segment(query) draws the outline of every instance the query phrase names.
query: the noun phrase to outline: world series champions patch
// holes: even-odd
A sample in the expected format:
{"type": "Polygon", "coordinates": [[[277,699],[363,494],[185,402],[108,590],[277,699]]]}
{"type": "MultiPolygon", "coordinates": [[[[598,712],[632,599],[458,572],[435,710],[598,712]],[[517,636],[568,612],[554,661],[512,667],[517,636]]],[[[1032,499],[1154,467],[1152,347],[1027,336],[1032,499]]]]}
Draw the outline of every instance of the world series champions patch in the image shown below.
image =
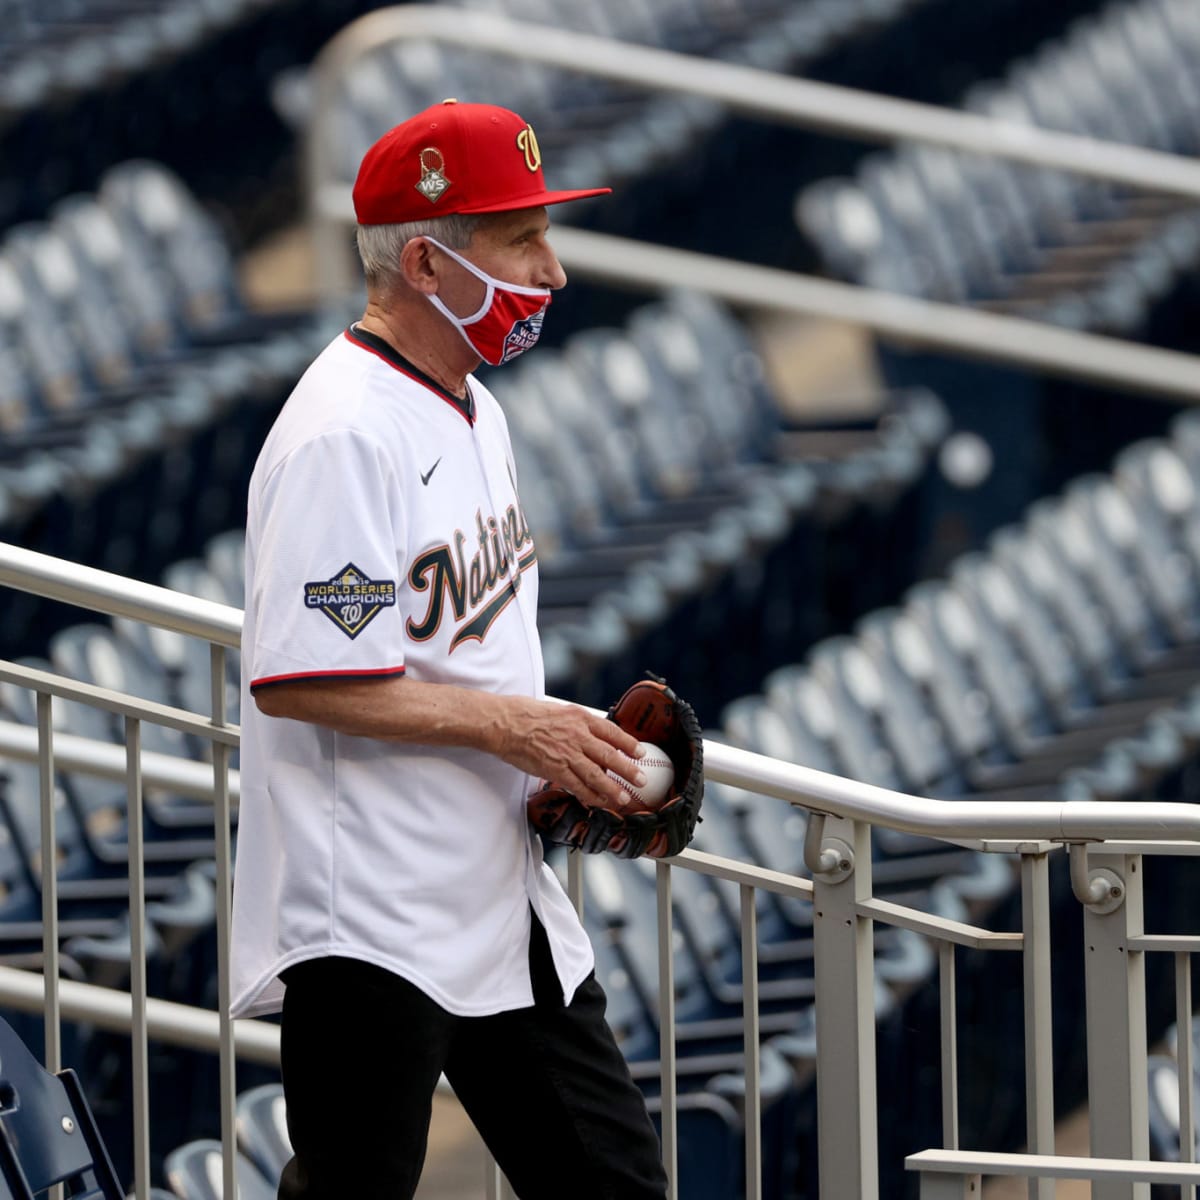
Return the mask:
{"type": "Polygon", "coordinates": [[[330,579],[304,583],[305,607],[320,610],[352,640],[385,608],[396,604],[396,583],[391,580],[372,580],[352,563],[348,563],[330,579]]]}

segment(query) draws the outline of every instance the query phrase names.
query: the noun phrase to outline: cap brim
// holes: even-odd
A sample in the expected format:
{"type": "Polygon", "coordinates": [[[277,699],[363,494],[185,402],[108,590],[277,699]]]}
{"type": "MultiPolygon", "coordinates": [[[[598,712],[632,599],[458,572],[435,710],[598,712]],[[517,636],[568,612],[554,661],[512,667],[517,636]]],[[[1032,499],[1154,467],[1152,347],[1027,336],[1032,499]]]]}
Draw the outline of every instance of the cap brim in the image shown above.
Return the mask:
{"type": "Polygon", "coordinates": [[[611,194],[612,189],[608,187],[578,190],[545,191],[486,205],[460,208],[453,211],[467,215],[517,211],[528,208],[543,207],[596,196],[611,194]]]}

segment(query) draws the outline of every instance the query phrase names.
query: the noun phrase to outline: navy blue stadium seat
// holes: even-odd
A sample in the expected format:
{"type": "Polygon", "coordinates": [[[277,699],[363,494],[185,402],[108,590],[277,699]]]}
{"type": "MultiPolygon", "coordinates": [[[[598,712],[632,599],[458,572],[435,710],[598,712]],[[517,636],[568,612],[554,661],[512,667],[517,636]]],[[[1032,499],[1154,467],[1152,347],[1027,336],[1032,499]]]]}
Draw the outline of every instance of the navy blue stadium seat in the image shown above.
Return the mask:
{"type": "Polygon", "coordinates": [[[0,1171],[6,1195],[16,1200],[33,1200],[33,1196],[61,1182],[65,1195],[83,1200],[122,1200],[123,1193],[77,1076],[70,1068],[53,1074],[43,1069],[7,1022],[0,1018],[0,1171]]]}

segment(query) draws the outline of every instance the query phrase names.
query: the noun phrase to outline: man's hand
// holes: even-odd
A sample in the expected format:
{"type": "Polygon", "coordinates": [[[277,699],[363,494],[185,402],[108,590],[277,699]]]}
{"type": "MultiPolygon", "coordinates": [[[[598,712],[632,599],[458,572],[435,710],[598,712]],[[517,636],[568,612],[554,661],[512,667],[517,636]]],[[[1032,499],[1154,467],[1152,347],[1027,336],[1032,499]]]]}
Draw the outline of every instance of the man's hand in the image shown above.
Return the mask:
{"type": "Polygon", "coordinates": [[[628,801],[628,793],[606,773],[610,770],[638,787],[646,781],[633,759],[640,755],[638,739],[608,720],[575,705],[513,697],[495,697],[504,702],[502,716],[496,730],[497,744],[492,753],[529,774],[568,790],[587,806],[621,806],[628,801]]]}

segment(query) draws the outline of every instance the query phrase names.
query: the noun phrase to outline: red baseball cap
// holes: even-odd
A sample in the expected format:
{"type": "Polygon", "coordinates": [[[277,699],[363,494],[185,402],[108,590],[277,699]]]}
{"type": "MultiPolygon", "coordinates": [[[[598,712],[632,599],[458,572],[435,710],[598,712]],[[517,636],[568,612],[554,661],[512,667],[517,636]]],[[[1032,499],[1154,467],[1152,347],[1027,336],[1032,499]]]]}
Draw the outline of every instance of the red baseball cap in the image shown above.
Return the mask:
{"type": "Polygon", "coordinates": [[[503,107],[446,100],[396,126],[378,140],[364,156],[353,191],[353,203],[359,225],[400,224],[448,214],[482,214],[545,206],[611,192],[608,188],[548,192],[543,179],[540,150],[532,126],[521,117],[503,107]]]}

